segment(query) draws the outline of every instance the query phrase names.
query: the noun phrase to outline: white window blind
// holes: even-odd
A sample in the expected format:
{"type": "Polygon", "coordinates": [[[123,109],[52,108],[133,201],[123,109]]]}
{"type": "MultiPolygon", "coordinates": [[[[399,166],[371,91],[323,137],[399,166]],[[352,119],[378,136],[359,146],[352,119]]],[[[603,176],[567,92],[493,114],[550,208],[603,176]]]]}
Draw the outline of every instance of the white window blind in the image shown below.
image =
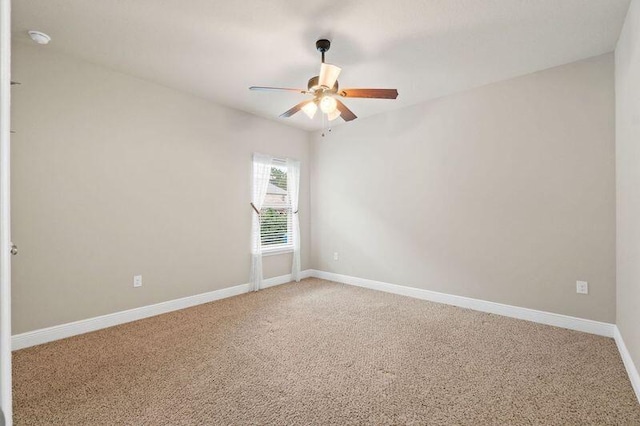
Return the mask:
{"type": "Polygon", "coordinates": [[[287,171],[286,162],[279,160],[274,160],[272,164],[269,183],[265,199],[262,207],[260,211],[260,226],[261,246],[264,253],[271,252],[293,250],[292,223],[292,211],[291,204],[287,191],[287,171]]]}

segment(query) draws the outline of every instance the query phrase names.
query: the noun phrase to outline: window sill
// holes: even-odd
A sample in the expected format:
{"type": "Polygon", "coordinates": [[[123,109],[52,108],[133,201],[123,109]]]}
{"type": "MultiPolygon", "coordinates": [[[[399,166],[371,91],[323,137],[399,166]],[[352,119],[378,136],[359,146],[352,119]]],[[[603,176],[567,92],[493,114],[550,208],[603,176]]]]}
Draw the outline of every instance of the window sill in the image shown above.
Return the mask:
{"type": "Polygon", "coordinates": [[[268,256],[284,254],[293,252],[293,247],[289,246],[285,247],[262,248],[262,256],[268,256]]]}

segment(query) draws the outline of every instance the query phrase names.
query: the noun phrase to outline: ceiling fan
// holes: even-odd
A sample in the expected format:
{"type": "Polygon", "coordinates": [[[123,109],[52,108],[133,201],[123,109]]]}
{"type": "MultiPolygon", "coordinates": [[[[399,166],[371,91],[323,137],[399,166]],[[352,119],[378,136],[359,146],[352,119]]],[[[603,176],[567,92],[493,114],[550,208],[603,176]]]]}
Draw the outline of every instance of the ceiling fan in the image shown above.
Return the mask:
{"type": "Polygon", "coordinates": [[[340,67],[325,63],[325,53],[330,49],[330,41],[326,39],[316,40],[316,49],[322,54],[322,61],[319,75],[308,80],[307,90],[286,88],[251,86],[249,90],[268,91],[290,91],[313,96],[313,98],[301,102],[279,116],[285,118],[290,117],[301,110],[312,120],[319,108],[331,121],[341,116],[344,121],[351,121],[358,117],[338,98],[363,98],[396,99],[398,95],[397,89],[382,89],[360,88],[339,89],[338,81],[337,79],[341,71],[340,67]]]}

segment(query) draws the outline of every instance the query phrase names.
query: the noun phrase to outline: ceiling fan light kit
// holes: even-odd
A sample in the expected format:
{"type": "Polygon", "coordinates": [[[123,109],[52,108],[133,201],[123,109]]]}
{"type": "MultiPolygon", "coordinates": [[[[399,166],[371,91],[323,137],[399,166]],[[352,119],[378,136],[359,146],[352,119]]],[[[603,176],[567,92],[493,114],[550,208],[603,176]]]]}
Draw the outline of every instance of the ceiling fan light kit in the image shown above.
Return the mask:
{"type": "Polygon", "coordinates": [[[332,121],[341,116],[341,111],[340,111],[337,109],[335,109],[335,110],[329,113],[327,113],[328,120],[331,121],[332,121]]]}
{"type": "Polygon", "coordinates": [[[316,104],[312,102],[313,103],[308,103],[304,106],[302,107],[302,111],[311,119],[313,119],[316,113],[318,108],[316,104]]]}
{"type": "Polygon", "coordinates": [[[337,108],[337,102],[333,97],[326,95],[321,98],[320,103],[320,109],[326,114],[328,114],[334,112],[337,108]]]}
{"type": "Polygon", "coordinates": [[[320,72],[318,84],[325,90],[329,90],[333,88],[341,71],[341,68],[330,64],[322,63],[320,72]]]}
{"type": "Polygon", "coordinates": [[[341,116],[344,121],[351,121],[358,117],[337,97],[381,99],[396,99],[398,95],[397,89],[347,89],[339,90],[338,77],[342,69],[335,65],[325,63],[325,54],[330,48],[331,42],[326,39],[318,39],[316,43],[316,49],[322,54],[322,60],[319,75],[308,79],[307,90],[298,89],[256,86],[251,86],[249,90],[270,91],[291,91],[303,94],[312,95],[313,99],[303,101],[279,116],[286,119],[301,110],[312,120],[319,108],[327,117],[330,122],[341,116]]]}

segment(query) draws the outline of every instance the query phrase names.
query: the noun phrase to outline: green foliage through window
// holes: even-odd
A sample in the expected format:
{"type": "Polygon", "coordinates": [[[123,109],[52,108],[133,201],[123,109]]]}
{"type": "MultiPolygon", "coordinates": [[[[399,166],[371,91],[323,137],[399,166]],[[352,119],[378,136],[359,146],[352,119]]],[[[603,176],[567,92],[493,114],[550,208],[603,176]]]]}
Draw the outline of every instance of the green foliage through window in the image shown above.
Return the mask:
{"type": "Polygon", "coordinates": [[[278,210],[271,208],[267,208],[262,210],[261,219],[261,240],[263,245],[284,244],[288,243],[288,225],[287,210],[278,210]]]}
{"type": "Polygon", "coordinates": [[[287,179],[286,168],[280,167],[271,167],[270,184],[260,216],[261,224],[261,242],[263,246],[286,244],[291,242],[289,240],[290,231],[289,220],[290,208],[286,197],[287,183],[287,179]]]}
{"type": "Polygon", "coordinates": [[[286,191],[287,189],[287,176],[286,171],[272,166],[271,170],[270,183],[286,191]]]}

